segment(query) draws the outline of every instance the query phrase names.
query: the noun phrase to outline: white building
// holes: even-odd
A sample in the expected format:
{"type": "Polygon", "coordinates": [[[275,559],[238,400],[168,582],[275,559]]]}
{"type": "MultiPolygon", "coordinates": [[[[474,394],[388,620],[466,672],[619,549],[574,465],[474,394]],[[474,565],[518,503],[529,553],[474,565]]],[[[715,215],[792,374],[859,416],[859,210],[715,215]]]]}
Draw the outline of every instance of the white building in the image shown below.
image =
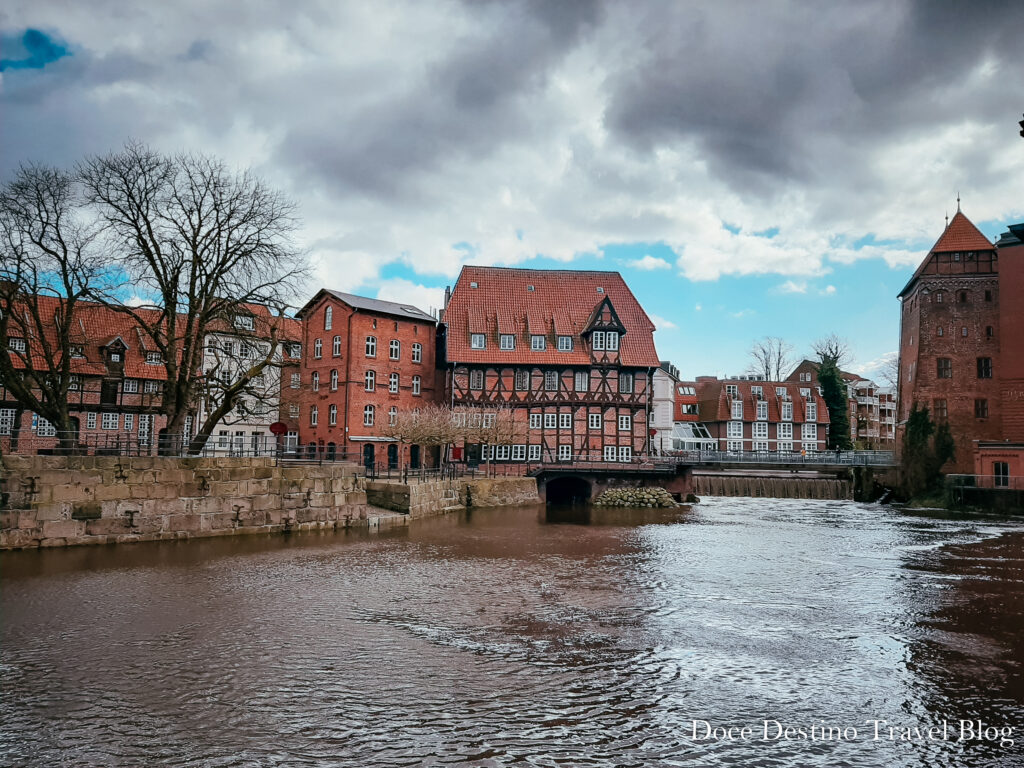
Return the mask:
{"type": "Polygon", "coordinates": [[[679,380],[679,370],[668,361],[661,361],[660,366],[654,371],[649,428],[655,430],[651,440],[651,450],[660,456],[672,450],[672,437],[674,422],[675,396],[675,387],[679,380]]]}

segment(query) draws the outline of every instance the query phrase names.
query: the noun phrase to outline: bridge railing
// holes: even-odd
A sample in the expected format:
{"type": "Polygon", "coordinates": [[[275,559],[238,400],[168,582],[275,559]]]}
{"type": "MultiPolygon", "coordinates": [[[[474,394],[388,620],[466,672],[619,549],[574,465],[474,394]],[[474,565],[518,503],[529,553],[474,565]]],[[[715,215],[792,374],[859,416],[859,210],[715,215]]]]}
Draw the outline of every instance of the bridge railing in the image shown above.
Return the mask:
{"type": "Polygon", "coordinates": [[[873,466],[886,467],[895,465],[895,457],[893,451],[820,451],[803,453],[799,452],[758,451],[697,451],[675,452],[670,456],[681,463],[700,464],[743,464],[784,465],[803,464],[811,466],[873,466]]]}

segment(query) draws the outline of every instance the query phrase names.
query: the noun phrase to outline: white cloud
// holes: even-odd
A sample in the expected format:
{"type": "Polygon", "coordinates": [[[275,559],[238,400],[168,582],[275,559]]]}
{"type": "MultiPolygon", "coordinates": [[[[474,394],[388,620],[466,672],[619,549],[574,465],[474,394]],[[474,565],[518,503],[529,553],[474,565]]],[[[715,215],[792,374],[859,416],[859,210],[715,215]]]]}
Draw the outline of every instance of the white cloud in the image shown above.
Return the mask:
{"type": "Polygon", "coordinates": [[[741,318],[749,316],[755,314],[755,310],[747,308],[731,313],[731,316],[735,318],[741,318]]]}
{"type": "Polygon", "coordinates": [[[695,311],[699,312],[702,311],[702,304],[698,303],[695,306],[695,311]]]}
{"type": "Polygon", "coordinates": [[[647,312],[648,315],[658,330],[669,330],[679,328],[674,322],[660,316],[647,312]]]}
{"type": "Polygon", "coordinates": [[[384,300],[411,305],[427,313],[431,313],[443,307],[444,289],[425,286],[417,284],[403,278],[391,278],[377,283],[377,298],[384,300]]]}
{"type": "Polygon", "coordinates": [[[645,254],[642,258],[629,261],[628,265],[634,268],[646,271],[652,271],[662,269],[671,269],[670,263],[663,259],[658,257],[654,257],[649,254],[645,254]]]}
{"type": "Polygon", "coordinates": [[[831,295],[835,294],[837,290],[834,285],[829,284],[823,289],[819,292],[823,295],[831,295]]]}
{"type": "Polygon", "coordinates": [[[808,287],[806,281],[799,281],[789,280],[778,286],[778,291],[782,293],[793,293],[806,294],[808,287]]]}

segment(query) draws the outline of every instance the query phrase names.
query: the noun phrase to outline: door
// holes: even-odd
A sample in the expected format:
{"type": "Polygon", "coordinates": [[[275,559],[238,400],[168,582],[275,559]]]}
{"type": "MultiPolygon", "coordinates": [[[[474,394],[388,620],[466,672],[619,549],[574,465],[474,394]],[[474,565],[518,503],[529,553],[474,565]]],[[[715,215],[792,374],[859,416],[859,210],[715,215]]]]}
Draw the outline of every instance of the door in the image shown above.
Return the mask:
{"type": "Polygon", "coordinates": [[[469,466],[474,467],[479,466],[481,455],[481,445],[473,443],[466,446],[466,461],[469,466]]]}
{"type": "Polygon", "coordinates": [[[420,446],[415,444],[410,446],[410,455],[409,462],[410,468],[415,470],[420,468],[420,446]]]}
{"type": "Polygon", "coordinates": [[[390,443],[387,448],[387,452],[388,468],[392,470],[398,468],[398,445],[395,443],[390,443]]]}
{"type": "Polygon", "coordinates": [[[374,466],[375,461],[374,446],[372,443],[366,443],[363,447],[363,461],[364,467],[370,468],[374,466]]]}

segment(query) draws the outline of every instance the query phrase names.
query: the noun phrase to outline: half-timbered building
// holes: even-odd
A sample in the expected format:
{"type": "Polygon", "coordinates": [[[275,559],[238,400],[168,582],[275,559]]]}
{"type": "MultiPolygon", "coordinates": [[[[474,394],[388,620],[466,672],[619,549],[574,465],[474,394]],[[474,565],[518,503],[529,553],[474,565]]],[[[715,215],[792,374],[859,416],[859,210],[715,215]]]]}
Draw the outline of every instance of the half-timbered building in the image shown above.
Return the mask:
{"type": "Polygon", "coordinates": [[[465,266],[447,300],[440,331],[439,362],[443,372],[446,397],[452,406],[508,407],[513,409],[522,436],[512,445],[464,447],[468,461],[487,459],[512,462],[581,460],[627,462],[648,453],[652,376],[659,363],[653,339],[654,326],[618,272],[519,269],[465,266]]]}

